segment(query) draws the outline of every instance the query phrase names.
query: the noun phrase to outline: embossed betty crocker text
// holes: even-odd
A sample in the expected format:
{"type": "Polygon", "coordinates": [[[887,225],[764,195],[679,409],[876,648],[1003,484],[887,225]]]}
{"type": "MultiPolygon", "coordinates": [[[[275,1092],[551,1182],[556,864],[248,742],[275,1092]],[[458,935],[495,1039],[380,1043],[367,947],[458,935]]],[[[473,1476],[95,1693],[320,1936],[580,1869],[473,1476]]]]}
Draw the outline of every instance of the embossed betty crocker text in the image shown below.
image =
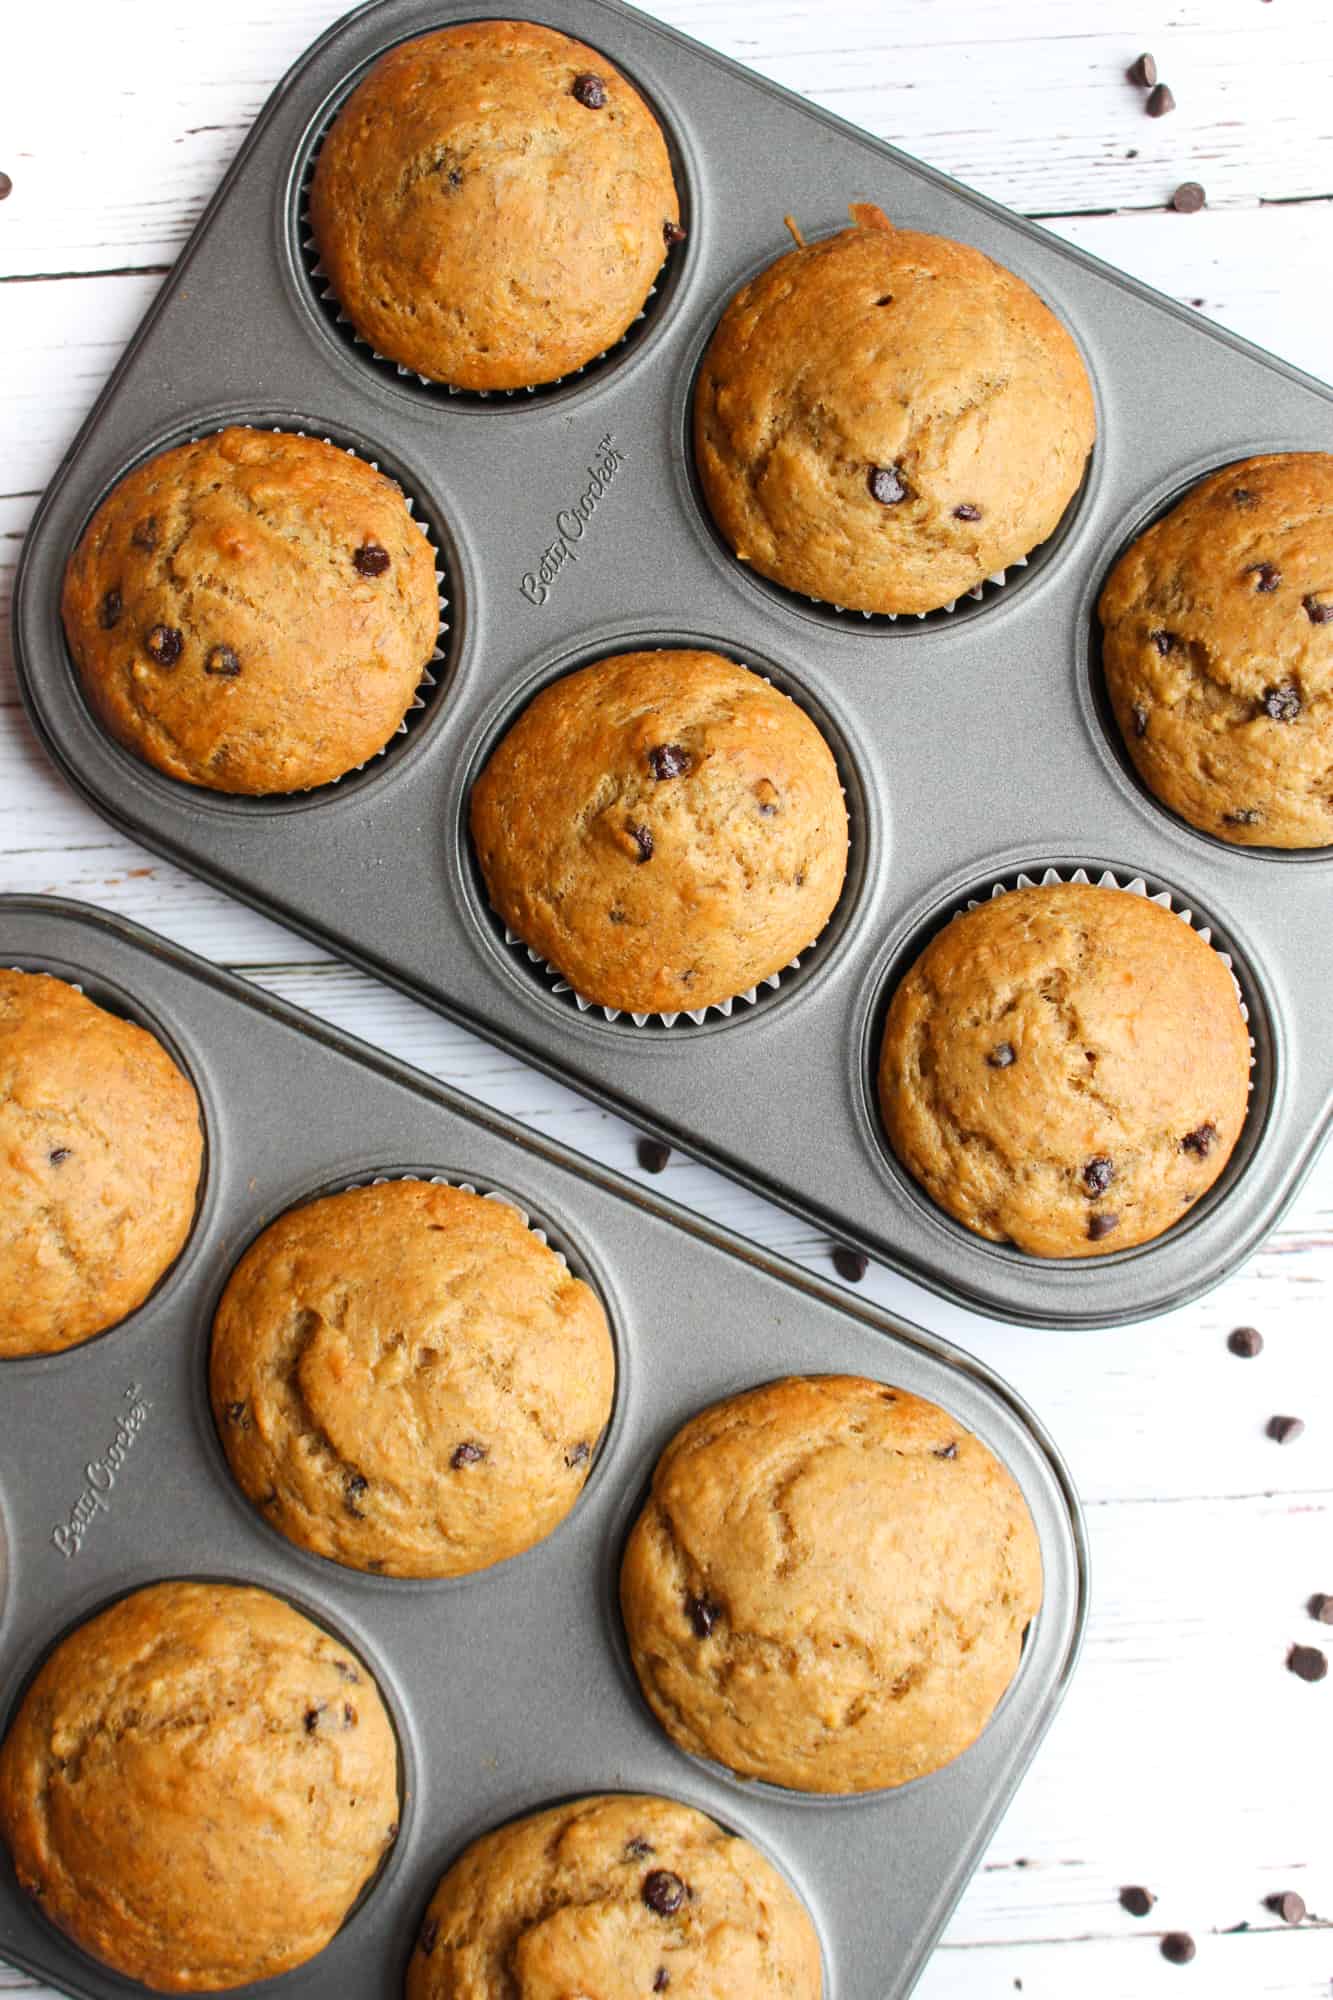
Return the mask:
{"type": "Polygon", "coordinates": [[[114,1436],[101,1456],[88,1461],[83,1469],[86,1483],[70,1512],[66,1522],[55,1527],[51,1538],[56,1548],[69,1559],[79,1554],[86,1533],[99,1512],[110,1512],[110,1496],[120,1472],[144,1425],[152,1408],[136,1383],[124,1391],[124,1399],[129,1407],[123,1411],[114,1436]]]}
{"type": "Polygon", "coordinates": [[[552,584],[566,566],[579,559],[579,547],[600,504],[625,460],[623,452],[614,444],[613,434],[608,432],[597,444],[595,462],[587,466],[588,484],[574,501],[557,512],[554,518],[556,536],[543,551],[537,565],[522,577],[520,587],[523,595],[533,604],[542,605],[547,601],[552,584]]]}

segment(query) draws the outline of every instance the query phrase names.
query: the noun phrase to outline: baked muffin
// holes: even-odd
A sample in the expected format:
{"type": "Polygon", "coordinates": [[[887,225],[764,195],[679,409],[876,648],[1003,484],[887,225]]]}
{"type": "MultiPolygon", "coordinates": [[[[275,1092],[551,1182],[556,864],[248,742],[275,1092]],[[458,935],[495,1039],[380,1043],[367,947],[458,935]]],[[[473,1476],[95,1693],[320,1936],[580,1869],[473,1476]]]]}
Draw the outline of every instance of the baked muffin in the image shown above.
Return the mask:
{"type": "Polygon", "coordinates": [[[342,1192],[287,1212],[262,1233],[237,1265],[216,1313],[211,1354],[211,1396],[219,1431],[237,1482],[273,1525],[302,1547],[355,1568],[404,1577],[444,1577],[480,1570],[543,1540],[575,1505],[611,1411],[616,1361],[601,1303],[506,1203],[423,1181],[398,1181],[342,1192]]]}
{"type": "Polygon", "coordinates": [[[734,1397],[700,1413],[672,1438],[654,1470],[651,1496],[631,1532],[622,1566],[621,1601],[635,1671],[657,1720],[680,1747],[751,1778],[807,1792],[858,1793],[903,1784],[949,1763],[979,1736],[1017,1669],[1026,1628],[1041,1605],[1041,1558],[1035,1529],[1018,1485],[984,1445],[936,1406],[872,1380],[831,1376],[782,1380],[734,1397]]]}
{"type": "Polygon", "coordinates": [[[1046,1257],[1096,1256],[1147,1242],[1170,1227],[1220,1176],[1243,1129],[1249,1088],[1250,1044],[1234,980],[1221,958],[1179,916],[1142,896],[1106,887],[1057,884],[1016,889],[953,919],[926,947],[893,996],[883,1037],[878,1092],[889,1139],[900,1161],[949,1214],[979,1235],[1046,1257]]]}
{"type": "Polygon", "coordinates": [[[429,1906],[409,1967],[406,2000],[491,2000],[510,1991],[529,2000],[640,2000],[665,1991],[678,2000],[819,2000],[822,1984],[819,1944],[806,1909],[778,1871],[744,1839],[729,1834],[700,1812],[665,1798],[617,1794],[589,1797],[512,1822],[474,1842],[443,1877],[429,1906]]]}
{"type": "Polygon", "coordinates": [[[117,1601],[60,1642],[30,1687],[0,1751],[0,1827],[22,1889],[85,1953],[156,1992],[212,1992],[247,1985],[305,1963],[332,1939],[397,1833],[398,1787],[396,1741],[373,1677],[347,1647],[264,1590],[178,1581],[158,1584],[117,1601]]]}
{"type": "Polygon", "coordinates": [[[1333,454],[1305,452],[1261,456],[1234,464],[1206,478],[1124,553],[1110,575],[1099,602],[1106,684],[1129,755],[1145,783],[1163,803],[1193,825],[1233,844],[1305,849],[1333,844],[1333,454]]]}
{"type": "Polygon", "coordinates": [[[878,208],[857,203],[851,229],[786,253],[743,287],[729,303],[705,354],[694,397],[694,450],[705,497],[722,535],[739,560],[790,590],[851,609],[888,614],[925,613],[948,604],[1026,555],[1052,533],[1079,485],[1095,434],[1094,405],[1084,363],[1063,325],[1021,279],[971,246],[893,226],[878,208]]]}
{"type": "Polygon", "coordinates": [[[641,311],[669,248],[684,237],[668,152],[656,119],[638,92],[598,50],[531,22],[489,19],[459,24],[404,42],[380,59],[338,115],[318,154],[309,212],[322,267],[348,320],[378,353],[425,377],[468,390],[507,390],[546,384],[582,367],[620,339],[641,311]]]}
{"type": "Polygon", "coordinates": [[[142,1303],[182,1250],[193,1222],[203,1149],[199,1107],[194,1088],[151,1033],[106,1011],[56,977],[0,968],[0,1359],[54,1352],[74,1345],[118,1323],[142,1303]]]}
{"type": "Polygon", "coordinates": [[[441,614],[432,551],[395,483],[363,461],[316,438],[234,427],[162,453],[123,477],[95,513],[67,568],[62,608],[69,645],[94,712],[119,743],[168,776],[225,793],[262,794],[307,789],[335,780],[382,749],[398,728],[436,646],[441,614]]]}
{"type": "Polygon", "coordinates": [[[558,680],[536,696],[494,751],[472,793],[471,832],[491,902],[511,930],[592,1002],[637,1013],[695,1011],[727,1000],[779,972],[818,937],[839,899],[847,869],[847,811],[833,755],[816,726],[795,703],[756,674],[710,652],[662,650],[610,657],[558,680]]]}

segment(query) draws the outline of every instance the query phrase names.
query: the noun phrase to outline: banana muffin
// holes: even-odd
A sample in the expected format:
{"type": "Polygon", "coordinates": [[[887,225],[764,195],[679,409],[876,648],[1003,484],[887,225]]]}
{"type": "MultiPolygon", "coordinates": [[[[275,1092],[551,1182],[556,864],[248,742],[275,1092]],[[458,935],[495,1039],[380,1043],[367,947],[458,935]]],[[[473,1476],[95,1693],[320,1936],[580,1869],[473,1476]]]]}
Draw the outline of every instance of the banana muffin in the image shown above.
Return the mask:
{"type": "Polygon", "coordinates": [[[819,729],[794,702],[750,670],[709,652],[663,650],[610,657],[557,680],[533,700],[493,752],[472,794],[471,832],[491,903],[509,927],[590,1002],[637,1013],[698,1011],[744,992],[783,969],[818,937],[839,899],[847,867],[848,819],[835,760],[819,729]]]}
{"type": "Polygon", "coordinates": [[[332,1939],[398,1832],[398,1764],[395,1737],[373,1677],[349,1649],[281,1601],[257,1588],[175,1581],[140,1589],[92,1618],[59,1643],[31,1685],[0,1751],[0,1827],[21,1887],[46,1917],[93,1958],[156,1992],[216,1992],[269,1978],[309,1960],[332,1939]]]}
{"type": "Polygon", "coordinates": [[[582,1490],[612,1406],[616,1360],[601,1302],[507,1203],[426,1181],[395,1181],[332,1195],[286,1213],[263,1232],[233,1272],[216,1314],[211,1355],[211,1397],[220,1435],[237,1482],[273,1525],[302,1547],[351,1567],[403,1577],[444,1577],[480,1570],[541,1541],[564,1519],[582,1490]]]}
{"type": "Polygon", "coordinates": [[[1112,887],[1055,883],[1016,889],[953,919],[926,947],[893,996],[882,1044],[878,1091],[887,1133],[897,1157],[946,1212],[978,1234],[1045,1257],[1092,1257],[1141,1244],[1167,1231],[1220,1176],[1245,1124],[1251,1049],[1234,978],[1218,954],[1177,915],[1147,898],[1112,887]]]}
{"type": "Polygon", "coordinates": [[[1151,792],[1193,826],[1236,845],[1308,849],[1333,844],[1333,454],[1304,452],[1261,456],[1234,464],[1201,481],[1168,514],[1138,538],[1115,565],[1100,598],[1104,672],[1117,723],[1132,761],[1151,792]]]}
{"type": "Polygon", "coordinates": [[[0,1359],[53,1352],[75,1345],[116,1324],[141,1305],[182,1250],[193,1222],[203,1151],[199,1106],[194,1088],[152,1033],[106,1011],[59,978],[0,968],[0,1359]]]}
{"type": "Polygon", "coordinates": [[[671,1440],[654,1470],[651,1495],[628,1540],[621,1577],[621,1603],[635,1670],[656,1718],[680,1748],[748,1777],[807,1792],[856,1793],[903,1784],[949,1763],[978,1738],[1018,1667],[1025,1631],[1040,1607],[1043,1574],[1036,1531],[1018,1485],[990,1451],[946,1412],[904,1391],[862,1378],[831,1376],[781,1380],[725,1400],[695,1417],[671,1440]]]}
{"type": "Polygon", "coordinates": [[[94,514],[67,568],[62,609],[69,645],[93,709],[113,738],[172,778],[225,793],[262,794],[308,789],[337,779],[382,749],[401,723],[435,649],[441,616],[433,553],[396,483],[358,458],[316,438],[234,427],[162,453],[123,477],[94,514]]]}
{"type": "Polygon", "coordinates": [[[783,255],[735,294],[712,337],[700,372],[693,406],[696,461],[708,505],[727,544],[741,561],[788,589],[845,607],[878,614],[925,613],[946,605],[1022,558],[1051,535],[1080,483],[1096,431],[1093,398],[1083,361],[1064,326],[1022,280],[969,245],[896,227],[873,205],[856,204],[851,228],[783,255]]]}
{"type": "Polygon", "coordinates": [[[670,161],[661,129],[639,92],[596,49],[535,23],[489,19],[459,24],[404,42],[381,58],[348,100],[321,146],[311,189],[310,216],[322,267],[346,317],[377,353],[425,377],[467,390],[509,390],[546,384],[585,365],[619,340],[638,317],[670,248],[685,238],[670,161]]]}
{"type": "Polygon", "coordinates": [[[815,2000],[822,1994],[821,1950],[803,1903],[775,1868],[745,1839],[729,1834],[696,1809],[661,1797],[614,1794],[589,1797],[509,1823],[474,1842],[444,1875],[429,1905],[408,1970],[406,2000],[491,2000],[510,1991],[531,2000],[641,2000],[666,1991],[676,2000],[815,2000]]]}

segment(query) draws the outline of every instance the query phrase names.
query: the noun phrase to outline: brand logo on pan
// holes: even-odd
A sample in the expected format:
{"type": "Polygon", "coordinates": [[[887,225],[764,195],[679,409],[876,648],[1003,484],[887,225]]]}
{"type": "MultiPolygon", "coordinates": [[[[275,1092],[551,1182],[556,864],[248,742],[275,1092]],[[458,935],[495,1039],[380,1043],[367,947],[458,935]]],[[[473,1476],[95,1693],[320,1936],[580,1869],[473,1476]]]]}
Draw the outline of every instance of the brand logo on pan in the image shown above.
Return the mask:
{"type": "Polygon", "coordinates": [[[595,461],[587,466],[588,484],[575,500],[558,511],[554,517],[555,537],[542,552],[539,563],[522,577],[520,587],[525,598],[534,605],[546,604],[553,583],[567,565],[577,561],[582,552],[580,546],[595,514],[624,460],[623,452],[615,445],[613,433],[607,432],[595,446],[595,461]]]}
{"type": "Polygon", "coordinates": [[[89,1460],[83,1468],[86,1484],[71,1509],[66,1521],[53,1529],[51,1538],[54,1545],[65,1557],[71,1559],[79,1554],[85,1536],[99,1512],[110,1512],[110,1497],[122,1469],[153,1407],[136,1383],[124,1390],[123,1400],[129,1406],[122,1411],[114,1436],[101,1456],[89,1460]]]}

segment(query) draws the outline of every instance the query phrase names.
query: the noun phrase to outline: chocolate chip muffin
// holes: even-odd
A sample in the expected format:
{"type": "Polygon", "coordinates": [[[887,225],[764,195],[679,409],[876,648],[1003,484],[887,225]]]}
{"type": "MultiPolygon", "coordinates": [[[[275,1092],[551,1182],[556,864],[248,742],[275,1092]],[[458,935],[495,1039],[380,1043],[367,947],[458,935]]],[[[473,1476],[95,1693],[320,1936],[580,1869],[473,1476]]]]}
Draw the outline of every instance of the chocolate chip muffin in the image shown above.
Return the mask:
{"type": "Polygon", "coordinates": [[[857,1793],[899,1785],[948,1764],[979,1736],[1017,1669],[1026,1628],[1039,1609],[1043,1582],[1037,1534],[1018,1486],[989,1450],[944,1411],[906,1392],[858,1377],[785,1379],[728,1399],[697,1415],[672,1439],[655,1468],[651,1495],[628,1540],[621,1577],[621,1602],[635,1670],[657,1720],[681,1748],[752,1778],[811,1793],[857,1793]]]}
{"type": "Polygon", "coordinates": [[[0,968],[0,1359],[54,1352],[74,1345],[118,1323],[142,1303],[182,1250],[193,1221],[203,1153],[199,1106],[193,1087],[152,1033],[106,1011],[57,978],[0,968]]]}
{"type": "Polygon", "coordinates": [[[955,918],[931,940],[892,998],[882,1045],[878,1092],[888,1135],[897,1157],[946,1212],[981,1236],[1046,1257],[1091,1257],[1147,1242],[1171,1227],[1219,1177],[1243,1129],[1249,1085],[1250,1046],[1234,980],[1221,958],[1179,916],[1144,897],[1109,886],[1057,884],[1016,889],[955,918]]]}
{"type": "Polygon", "coordinates": [[[822,1994],[820,1950],[811,1919],[789,1884],[754,1847],[690,1807],[659,1797],[617,1794],[589,1797],[512,1822],[474,1842],[444,1876],[428,1908],[409,1967],[406,2000],[491,2000],[510,1991],[531,2000],[562,2000],[574,1995],[603,2000],[640,2000],[665,1991],[678,2000],[815,2000],[822,1994]]]}
{"type": "Polygon", "coordinates": [[[220,1435],[239,1485],[273,1525],[302,1547],[352,1567],[403,1577],[444,1577],[476,1571],[527,1548],[552,1532],[578,1499],[611,1410],[616,1363],[607,1318],[596,1296],[506,1203],[426,1181],[396,1181],[337,1194],[287,1212],[261,1234],[235,1270],[217,1310],[211,1356],[211,1396],[220,1435]]]}
{"type": "Polygon", "coordinates": [[[815,724],[794,702],[753,672],[710,652],[662,650],[610,657],[558,680],[536,697],[493,752],[472,794],[471,831],[491,902],[511,930],[593,1003],[638,1013],[696,1011],[718,1004],[777,974],[818,937],[839,899],[846,872],[849,822],[834,757],[815,724]]]}
{"type": "Polygon", "coordinates": [[[1239,462],[1201,481],[1168,514],[1138,538],[1116,564],[1100,597],[1104,672],[1117,723],[1138,773],[1158,799],[1194,826],[1236,845],[1317,848],[1333,843],[1333,454],[1305,452],[1268,455],[1239,462]]]}
{"type": "Polygon", "coordinates": [[[638,92],[601,53],[551,29],[523,21],[483,20],[452,26],[400,44],[381,59],[347,101],[319,150],[309,211],[322,267],[353,328],[380,354],[423,376],[467,390],[509,390],[549,383],[585,365],[621,338],[643,307],[670,247],[684,238],[670,162],[658,122],[638,92]]]}
{"type": "Polygon", "coordinates": [[[877,207],[852,205],[853,228],[786,253],[741,289],[728,306],[705,354],[693,404],[696,459],[706,500],[728,547],[760,574],[805,595],[869,613],[924,613],[946,605],[1022,558],[1052,533],[1080,483],[1096,429],[1087,371],[1067,330],[1022,280],[969,245],[894,227],[877,207]]]}
{"type": "Polygon", "coordinates": [[[156,1992],[215,1992],[269,1978],[308,1961],[332,1939],[397,1833],[398,1787],[396,1741],[374,1678],[347,1647],[262,1589],[168,1581],[126,1596],[62,1640],[32,1683],[0,1751],[0,1829],[22,1888],[45,1916],[93,1958],[156,1992]]]}
{"type": "Polygon", "coordinates": [[[433,554],[396,483],[354,456],[315,438],[235,427],[163,453],[126,475],[97,509],[67,568],[63,600],[65,631],[89,701],[115,740],[170,777],[226,793],[265,794],[311,788],[337,779],[378,752],[396,732],[434,651],[441,621],[433,554]]]}

